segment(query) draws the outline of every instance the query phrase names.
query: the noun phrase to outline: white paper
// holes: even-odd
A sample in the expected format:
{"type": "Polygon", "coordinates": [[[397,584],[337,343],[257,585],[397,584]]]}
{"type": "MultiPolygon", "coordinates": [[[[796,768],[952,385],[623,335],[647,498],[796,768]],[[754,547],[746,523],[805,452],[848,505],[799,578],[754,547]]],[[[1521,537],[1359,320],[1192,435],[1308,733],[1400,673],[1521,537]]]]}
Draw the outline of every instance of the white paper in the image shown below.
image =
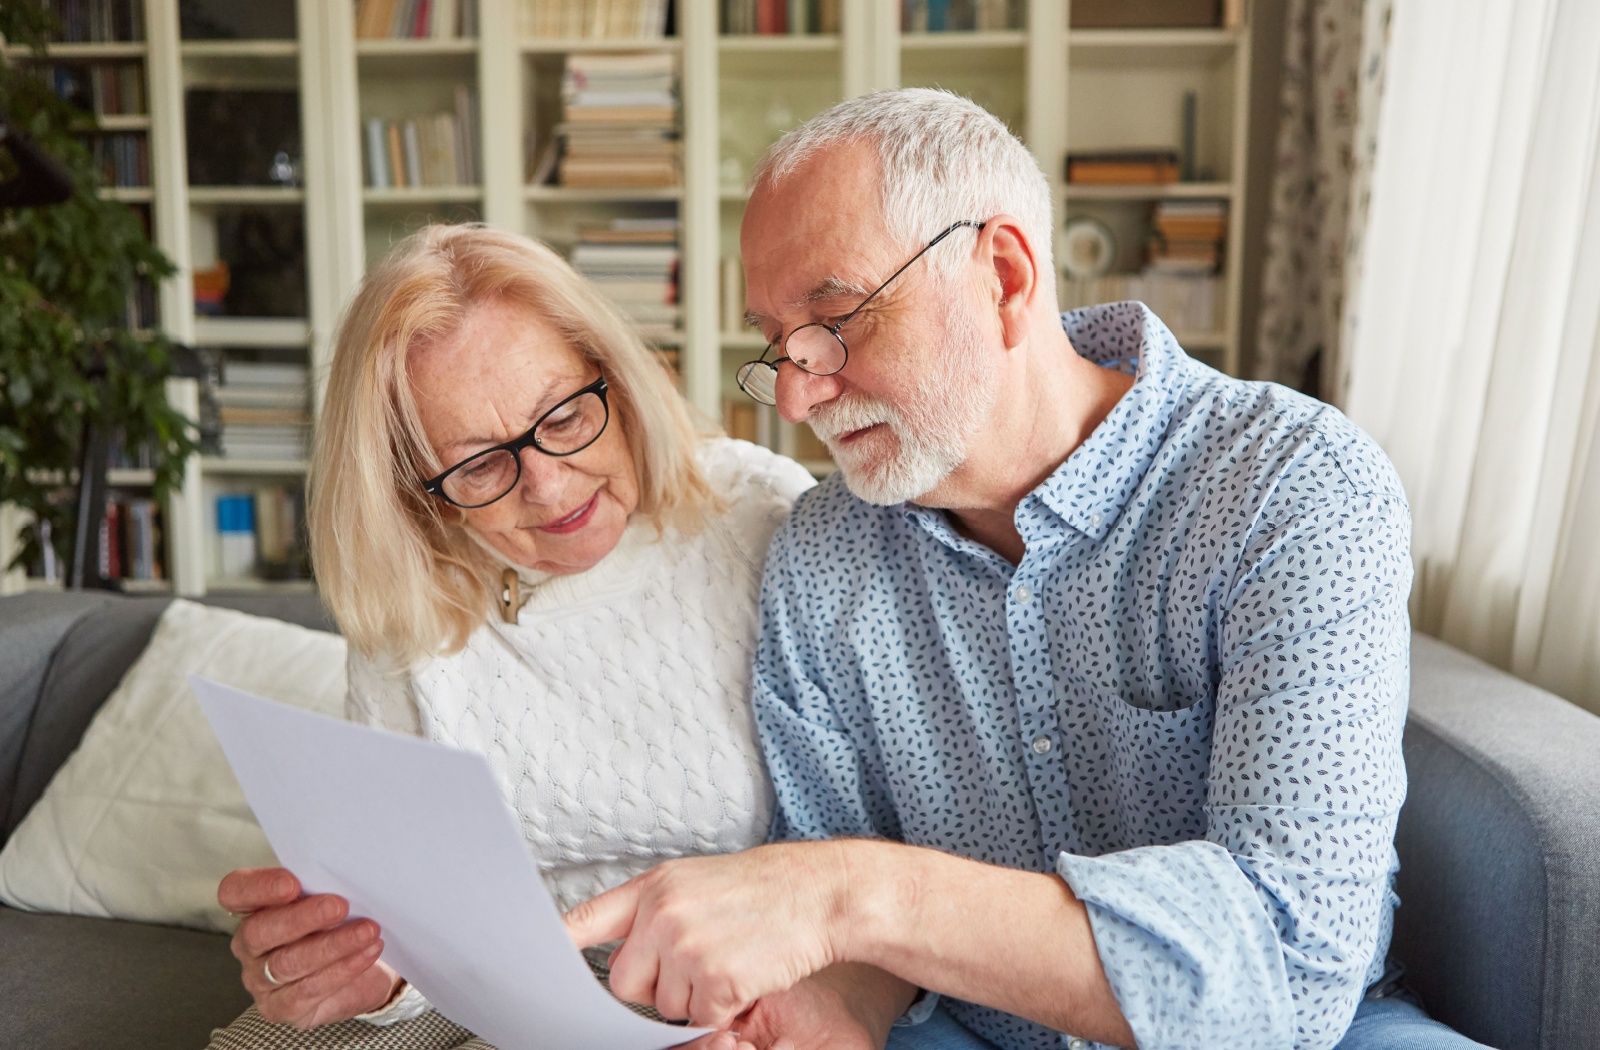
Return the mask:
{"type": "Polygon", "coordinates": [[[270,843],[284,866],[296,874],[307,893],[334,893],[349,899],[351,916],[369,917],[381,925],[386,960],[446,1016],[503,1050],[662,1050],[702,1035],[707,1030],[665,1025],[639,1016],[611,997],[596,980],[572,941],[527,849],[519,826],[483,755],[312,714],[191,675],[189,680],[270,843]]]}

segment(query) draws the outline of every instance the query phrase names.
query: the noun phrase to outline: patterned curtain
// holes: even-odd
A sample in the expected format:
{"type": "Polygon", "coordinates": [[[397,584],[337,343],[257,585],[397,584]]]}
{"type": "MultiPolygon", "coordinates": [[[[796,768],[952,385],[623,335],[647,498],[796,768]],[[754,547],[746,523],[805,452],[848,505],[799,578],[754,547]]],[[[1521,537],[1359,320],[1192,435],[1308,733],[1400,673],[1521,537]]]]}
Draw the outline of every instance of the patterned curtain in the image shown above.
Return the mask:
{"type": "Polygon", "coordinates": [[[1287,0],[1284,58],[1276,152],[1276,168],[1266,240],[1266,252],[1254,376],[1329,397],[1336,366],[1348,258],[1360,242],[1350,234],[1364,216],[1374,138],[1371,121],[1381,89],[1391,0],[1287,0]]]}

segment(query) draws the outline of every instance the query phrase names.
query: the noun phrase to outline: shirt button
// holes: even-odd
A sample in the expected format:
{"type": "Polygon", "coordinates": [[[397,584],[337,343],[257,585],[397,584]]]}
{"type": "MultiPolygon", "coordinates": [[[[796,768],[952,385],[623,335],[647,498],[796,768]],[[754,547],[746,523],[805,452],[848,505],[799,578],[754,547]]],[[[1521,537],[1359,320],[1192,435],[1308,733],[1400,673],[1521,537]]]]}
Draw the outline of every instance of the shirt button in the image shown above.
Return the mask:
{"type": "MultiPolygon", "coordinates": [[[[1102,517],[1097,513],[1091,515],[1090,520],[1091,525],[1098,528],[1102,522],[1102,517]]],[[[1082,1050],[1081,1046],[1070,1047],[1070,1050],[1082,1050]]]]}
{"type": "Polygon", "coordinates": [[[1030,601],[1033,596],[1033,591],[1027,584],[1021,584],[1016,587],[1015,592],[1015,598],[1019,603],[1026,604],[1030,601]]]}
{"type": "Polygon", "coordinates": [[[1074,1038],[1069,1041],[1068,1046],[1069,1050],[1086,1050],[1088,1044],[1083,1038],[1074,1038]]]}
{"type": "Polygon", "coordinates": [[[1035,753],[1042,755],[1047,753],[1053,748],[1053,742],[1051,738],[1048,734],[1040,734],[1033,739],[1031,746],[1035,753]]]}

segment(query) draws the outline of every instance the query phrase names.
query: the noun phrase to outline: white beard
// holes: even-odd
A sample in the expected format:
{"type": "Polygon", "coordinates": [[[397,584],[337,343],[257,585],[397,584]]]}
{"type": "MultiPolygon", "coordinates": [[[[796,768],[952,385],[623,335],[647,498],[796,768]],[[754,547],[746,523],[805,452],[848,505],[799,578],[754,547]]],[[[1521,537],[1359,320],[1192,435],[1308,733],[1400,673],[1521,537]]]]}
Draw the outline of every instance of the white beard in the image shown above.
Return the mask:
{"type": "Polygon", "coordinates": [[[946,315],[944,345],[932,355],[932,360],[901,404],[848,392],[816,408],[807,419],[816,434],[827,445],[853,493],[865,501],[884,506],[914,500],[937,488],[967,457],[971,439],[995,401],[994,367],[983,346],[983,335],[974,318],[957,304],[946,315]],[[869,434],[844,447],[837,442],[840,436],[880,423],[890,434],[869,434]],[[885,449],[892,435],[893,447],[885,449]]]}

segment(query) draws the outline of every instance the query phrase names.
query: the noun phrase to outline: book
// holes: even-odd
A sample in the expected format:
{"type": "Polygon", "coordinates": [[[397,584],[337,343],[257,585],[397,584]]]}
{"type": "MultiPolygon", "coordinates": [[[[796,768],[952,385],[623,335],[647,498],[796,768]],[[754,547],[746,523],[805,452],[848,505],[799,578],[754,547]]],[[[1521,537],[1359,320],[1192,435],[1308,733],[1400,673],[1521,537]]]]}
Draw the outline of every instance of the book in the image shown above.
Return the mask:
{"type": "Polygon", "coordinates": [[[1214,27],[1222,24],[1224,0],[1073,0],[1070,12],[1070,27],[1074,29],[1093,28],[1157,28],[1214,27]]]}
{"type": "Polygon", "coordinates": [[[389,122],[386,128],[388,166],[391,179],[391,187],[403,188],[409,185],[406,178],[407,170],[402,140],[403,132],[399,122],[389,122]]]}
{"type": "Polygon", "coordinates": [[[426,185],[422,178],[417,126],[414,120],[401,121],[401,137],[406,176],[406,185],[414,187],[426,185]]]}
{"type": "Polygon", "coordinates": [[[220,407],[219,414],[220,421],[225,425],[232,424],[254,424],[304,426],[311,424],[309,413],[304,406],[291,406],[277,407],[250,405],[225,405],[220,407]]]}
{"type": "Polygon", "coordinates": [[[224,364],[223,381],[229,388],[245,385],[280,387],[296,387],[303,391],[309,380],[309,368],[305,364],[277,362],[229,361],[224,364]]]}
{"type": "Polygon", "coordinates": [[[274,409],[304,409],[308,402],[306,389],[296,387],[278,388],[273,387],[221,386],[211,393],[220,410],[228,407],[274,409]]]}
{"type": "Polygon", "coordinates": [[[1162,150],[1138,150],[1095,153],[1068,154],[1066,165],[1066,178],[1069,183],[1101,185],[1130,185],[1163,184],[1177,181],[1180,174],[1180,161],[1176,152],[1162,150]]]}
{"type": "Polygon", "coordinates": [[[379,119],[373,118],[365,122],[367,162],[367,177],[368,185],[375,188],[389,188],[392,184],[388,160],[386,123],[379,119]]]}

